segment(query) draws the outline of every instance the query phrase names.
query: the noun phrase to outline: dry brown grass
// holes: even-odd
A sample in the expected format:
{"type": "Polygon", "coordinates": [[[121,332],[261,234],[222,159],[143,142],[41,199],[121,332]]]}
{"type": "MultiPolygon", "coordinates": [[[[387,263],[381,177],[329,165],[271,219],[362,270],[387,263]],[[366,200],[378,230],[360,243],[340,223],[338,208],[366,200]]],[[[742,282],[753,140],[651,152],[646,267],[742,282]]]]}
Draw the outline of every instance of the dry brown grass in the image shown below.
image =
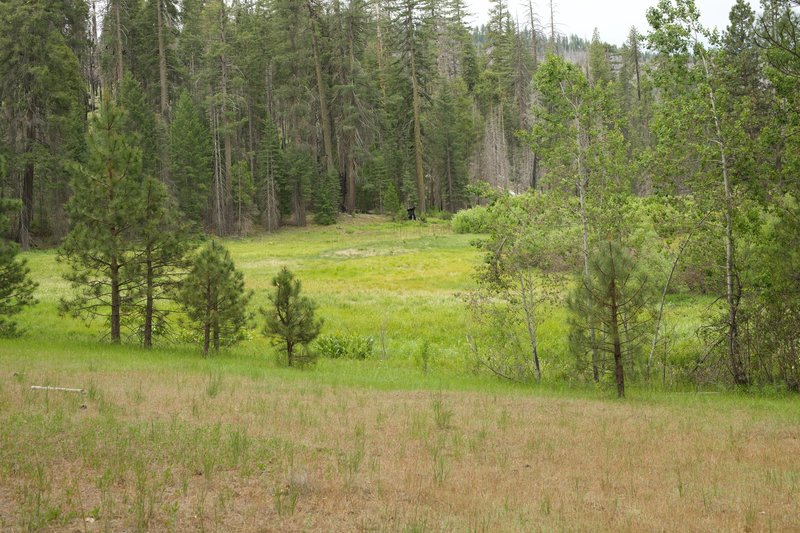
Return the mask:
{"type": "Polygon", "coordinates": [[[293,383],[224,375],[183,375],[172,372],[91,372],[86,369],[62,378],[61,385],[90,387],[86,396],[30,391],[30,384],[49,380],[47,375],[0,376],[0,530],[93,531],[536,531],[571,530],[658,531],[788,531],[800,529],[800,431],[796,419],[729,402],[638,403],[537,397],[519,393],[384,392],[323,386],[299,380],[293,383]]]}

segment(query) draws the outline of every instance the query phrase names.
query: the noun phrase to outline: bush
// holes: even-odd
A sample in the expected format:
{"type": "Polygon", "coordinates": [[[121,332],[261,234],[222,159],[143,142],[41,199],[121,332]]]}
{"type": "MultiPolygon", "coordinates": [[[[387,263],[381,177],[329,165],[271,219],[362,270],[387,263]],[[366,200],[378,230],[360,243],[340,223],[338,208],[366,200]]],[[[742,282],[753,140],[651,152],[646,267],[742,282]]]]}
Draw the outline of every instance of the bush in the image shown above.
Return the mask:
{"type": "Polygon", "coordinates": [[[453,231],[458,234],[475,233],[487,233],[490,231],[491,215],[488,208],[484,206],[477,206],[470,209],[458,211],[452,218],[451,223],[453,231]]]}
{"type": "Polygon", "coordinates": [[[375,342],[373,337],[352,335],[333,334],[320,336],[317,342],[317,348],[320,354],[324,357],[335,359],[343,358],[361,360],[369,358],[373,355],[375,342]]]}

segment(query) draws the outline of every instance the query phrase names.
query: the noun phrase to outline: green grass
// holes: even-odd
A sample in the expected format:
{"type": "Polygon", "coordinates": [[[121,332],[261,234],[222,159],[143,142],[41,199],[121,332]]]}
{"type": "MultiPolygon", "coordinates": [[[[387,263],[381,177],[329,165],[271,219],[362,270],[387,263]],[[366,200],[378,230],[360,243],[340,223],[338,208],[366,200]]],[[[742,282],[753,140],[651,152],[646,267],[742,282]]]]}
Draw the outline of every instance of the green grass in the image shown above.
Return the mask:
{"type": "MultiPolygon", "coordinates": [[[[0,340],[0,531],[93,531],[414,530],[686,530],[784,530],[796,523],[800,476],[795,462],[800,415],[796,398],[728,392],[700,394],[692,387],[669,382],[667,390],[630,385],[626,401],[614,401],[612,384],[593,385],[565,380],[557,373],[568,367],[566,311],[560,306],[541,308],[539,338],[545,381],[539,385],[515,385],[474,371],[465,340],[470,324],[462,295],[474,287],[472,272],[481,259],[469,235],[454,235],[444,223],[393,224],[363,217],[326,228],[285,229],[275,234],[225,241],[254,294],[253,310],[266,304],[271,279],[283,265],[296,272],[326,322],[322,333],[374,336],[376,353],[368,360],[322,359],[311,369],[289,369],[276,364],[275,349],[259,334],[256,322],[247,341],[204,359],[198,346],[162,339],[147,352],[131,338],[121,345],[105,343],[103,326],[57,316],[58,299],[70,292],[53,250],[24,254],[38,283],[38,304],[19,316],[25,336],[0,340]],[[85,395],[30,390],[30,384],[85,388],[85,395]]],[[[697,353],[695,332],[709,301],[681,294],[670,299],[666,316],[672,365],[697,353]]]]}
{"type": "MultiPolygon", "coordinates": [[[[26,334],[18,339],[0,340],[0,357],[17,367],[33,361],[57,359],[65,370],[72,365],[123,366],[176,365],[187,371],[211,365],[241,374],[273,372],[284,374],[285,379],[313,380],[338,385],[354,385],[384,389],[479,389],[514,388],[486,375],[476,376],[466,339],[471,327],[463,295],[475,287],[473,272],[481,260],[480,252],[470,243],[479,236],[454,234],[445,221],[434,220],[426,224],[390,223],[363,216],[328,227],[286,228],[276,233],[226,241],[238,268],[244,273],[247,288],[254,290],[253,312],[266,305],[272,277],[285,265],[301,279],[304,292],[319,303],[319,314],[326,320],[322,333],[370,336],[375,339],[375,355],[366,362],[322,360],[313,371],[295,373],[276,366],[275,350],[260,333],[261,319],[257,313],[246,341],[203,362],[198,348],[172,339],[157,339],[156,349],[149,353],[139,349],[133,336],[121,347],[106,344],[103,323],[96,321],[90,324],[57,314],[58,300],[71,292],[63,277],[67,266],[58,262],[54,249],[23,254],[39,286],[37,290],[38,305],[24,311],[18,319],[26,334]]],[[[563,305],[541,307],[538,334],[544,381],[540,389],[595,394],[594,388],[565,382],[573,364],[567,345],[567,315],[563,305]]],[[[686,365],[699,350],[695,333],[706,302],[701,298],[678,295],[669,300],[665,316],[665,330],[669,336],[669,362],[686,365]]],[[[675,386],[672,373],[668,385],[675,386]]]]}

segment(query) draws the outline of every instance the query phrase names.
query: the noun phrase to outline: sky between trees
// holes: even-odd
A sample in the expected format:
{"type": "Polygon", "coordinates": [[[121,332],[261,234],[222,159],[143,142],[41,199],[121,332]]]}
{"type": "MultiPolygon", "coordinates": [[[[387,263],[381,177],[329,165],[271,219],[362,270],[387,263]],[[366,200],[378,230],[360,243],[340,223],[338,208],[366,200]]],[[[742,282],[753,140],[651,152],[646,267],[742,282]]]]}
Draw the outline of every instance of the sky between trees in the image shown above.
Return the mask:
{"type": "MultiPolygon", "coordinates": [[[[598,28],[604,41],[621,46],[627,37],[631,26],[636,26],[640,31],[645,31],[648,27],[645,15],[648,8],[656,4],[657,0],[555,0],[556,24],[560,32],[567,35],[573,34],[590,39],[594,28],[598,28]]],[[[723,29],[727,26],[730,9],[736,0],[696,0],[696,4],[701,14],[701,21],[705,26],[723,29]]],[[[485,24],[488,20],[491,0],[467,0],[472,14],[471,24],[485,24]]],[[[527,25],[528,15],[528,0],[509,0],[508,5],[512,13],[516,12],[521,25],[527,25]]],[[[534,10],[543,24],[548,18],[550,0],[533,0],[534,10]]],[[[758,12],[758,0],[748,0],[752,7],[758,12]]]]}

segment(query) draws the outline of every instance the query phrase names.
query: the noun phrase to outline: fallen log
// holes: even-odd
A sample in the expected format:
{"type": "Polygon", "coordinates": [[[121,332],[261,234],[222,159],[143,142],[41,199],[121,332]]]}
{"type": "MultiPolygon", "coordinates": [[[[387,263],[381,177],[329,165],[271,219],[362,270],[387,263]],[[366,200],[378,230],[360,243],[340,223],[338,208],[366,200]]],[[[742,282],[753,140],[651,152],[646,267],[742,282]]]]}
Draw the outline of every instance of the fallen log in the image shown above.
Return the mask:
{"type": "Polygon", "coordinates": [[[48,386],[38,386],[34,385],[30,387],[33,390],[44,390],[48,391],[69,392],[76,393],[85,394],[85,390],[78,388],[71,388],[48,386]]]}

